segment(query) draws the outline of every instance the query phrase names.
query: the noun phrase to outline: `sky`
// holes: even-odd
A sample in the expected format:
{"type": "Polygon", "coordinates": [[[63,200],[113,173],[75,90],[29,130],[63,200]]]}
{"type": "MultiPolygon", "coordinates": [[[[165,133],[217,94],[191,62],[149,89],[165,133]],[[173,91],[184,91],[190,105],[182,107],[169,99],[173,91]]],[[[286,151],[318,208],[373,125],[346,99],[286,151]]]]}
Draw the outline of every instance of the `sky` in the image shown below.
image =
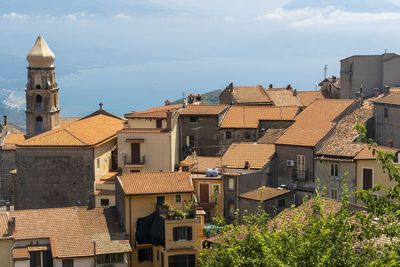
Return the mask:
{"type": "Polygon", "coordinates": [[[48,1],[0,0],[0,89],[15,90],[22,98],[27,80],[26,56],[39,34],[43,35],[48,45],[55,55],[56,77],[60,90],[61,116],[82,116],[98,109],[98,103],[102,102],[106,110],[118,115],[162,105],[166,99],[175,100],[191,93],[203,93],[217,89],[223,89],[231,82],[237,85],[272,84],[276,87],[285,87],[288,83],[298,90],[315,90],[316,86],[324,77],[324,65],[328,66],[327,75],[340,75],[340,59],[357,54],[381,54],[387,52],[399,53],[400,35],[400,0],[273,0],[202,0],[116,0],[110,1],[90,0],[48,1]]]}

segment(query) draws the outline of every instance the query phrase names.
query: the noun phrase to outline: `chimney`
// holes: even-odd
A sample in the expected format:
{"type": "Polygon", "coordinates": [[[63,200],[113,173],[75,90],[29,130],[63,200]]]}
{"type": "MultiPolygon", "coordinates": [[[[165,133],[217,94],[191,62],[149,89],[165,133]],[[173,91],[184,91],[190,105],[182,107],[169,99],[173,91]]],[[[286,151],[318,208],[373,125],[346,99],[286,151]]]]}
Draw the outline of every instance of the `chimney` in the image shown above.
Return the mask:
{"type": "Polygon", "coordinates": [[[336,81],[336,76],[332,75],[332,83],[335,83],[336,81]]]}
{"type": "Polygon", "coordinates": [[[244,169],[250,169],[250,165],[249,161],[245,161],[245,164],[244,169]]]}
{"type": "Polygon", "coordinates": [[[4,117],[4,125],[7,125],[7,116],[6,115],[2,116],[4,117]]]}
{"type": "Polygon", "coordinates": [[[273,84],[271,84],[273,83],[269,84],[269,88],[273,88],[273,84]]]}
{"type": "Polygon", "coordinates": [[[167,115],[167,130],[170,131],[171,129],[171,123],[172,113],[169,109],[166,113],[167,115]]]}
{"type": "Polygon", "coordinates": [[[389,139],[388,142],[388,147],[391,148],[393,147],[393,143],[392,139],[389,139]]]}
{"type": "Polygon", "coordinates": [[[286,88],[287,90],[291,90],[292,88],[290,84],[288,84],[286,88]]]}
{"type": "Polygon", "coordinates": [[[169,99],[165,100],[164,104],[165,102],[165,106],[168,106],[172,103],[168,100],[169,99]]]}
{"type": "Polygon", "coordinates": [[[10,205],[11,207],[10,203],[11,202],[6,202],[6,211],[10,211],[10,205]]]}
{"type": "Polygon", "coordinates": [[[390,87],[388,86],[384,86],[384,96],[385,96],[389,95],[390,91],[390,87]]]}
{"type": "Polygon", "coordinates": [[[363,92],[363,88],[361,84],[360,91],[360,106],[364,105],[363,104],[364,99],[363,92]]]}
{"type": "Polygon", "coordinates": [[[296,88],[293,92],[293,96],[297,96],[297,91],[296,88]]]}
{"type": "Polygon", "coordinates": [[[194,102],[194,98],[195,98],[193,94],[191,94],[188,96],[188,100],[189,104],[193,104],[194,102]]]}
{"type": "Polygon", "coordinates": [[[379,88],[374,88],[374,93],[375,97],[379,96],[379,88]]]}
{"type": "Polygon", "coordinates": [[[230,83],[227,87],[229,91],[229,92],[233,92],[233,83],[230,83]]]}
{"type": "Polygon", "coordinates": [[[9,217],[8,222],[7,234],[10,235],[12,235],[14,233],[15,229],[15,222],[16,218],[14,217],[9,217]]]}
{"type": "Polygon", "coordinates": [[[196,102],[201,102],[201,96],[202,95],[198,94],[196,96],[196,102]]]}

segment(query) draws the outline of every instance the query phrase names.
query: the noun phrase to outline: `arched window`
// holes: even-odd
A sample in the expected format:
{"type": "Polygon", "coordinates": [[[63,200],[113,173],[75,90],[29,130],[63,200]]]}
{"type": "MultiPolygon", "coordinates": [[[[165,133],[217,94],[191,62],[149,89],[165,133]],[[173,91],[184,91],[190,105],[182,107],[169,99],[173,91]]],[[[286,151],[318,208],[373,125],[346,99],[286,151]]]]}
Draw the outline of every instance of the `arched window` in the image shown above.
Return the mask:
{"type": "Polygon", "coordinates": [[[41,111],[42,109],[42,96],[40,95],[36,95],[36,103],[35,107],[36,111],[41,111]]]}
{"type": "Polygon", "coordinates": [[[36,119],[36,134],[39,134],[43,132],[43,120],[41,116],[38,116],[36,119]]]}

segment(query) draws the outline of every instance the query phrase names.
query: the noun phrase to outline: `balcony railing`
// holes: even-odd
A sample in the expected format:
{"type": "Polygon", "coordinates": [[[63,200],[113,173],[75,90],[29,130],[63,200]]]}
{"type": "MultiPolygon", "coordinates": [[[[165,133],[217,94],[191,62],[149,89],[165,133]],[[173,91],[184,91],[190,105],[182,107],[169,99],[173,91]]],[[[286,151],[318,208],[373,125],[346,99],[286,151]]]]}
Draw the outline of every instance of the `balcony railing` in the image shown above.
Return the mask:
{"type": "Polygon", "coordinates": [[[145,155],[144,155],[141,157],[140,157],[139,161],[136,160],[132,161],[129,157],[128,159],[127,155],[124,155],[124,165],[144,165],[146,161],[145,155]]]}
{"type": "Polygon", "coordinates": [[[293,169],[293,171],[292,178],[297,180],[302,181],[306,180],[308,176],[308,172],[307,170],[297,169],[293,169]]]}
{"type": "Polygon", "coordinates": [[[197,205],[193,202],[188,208],[183,210],[177,209],[172,208],[165,204],[157,204],[157,209],[160,215],[164,217],[165,219],[170,220],[192,219],[196,217],[196,211],[197,205]]]}

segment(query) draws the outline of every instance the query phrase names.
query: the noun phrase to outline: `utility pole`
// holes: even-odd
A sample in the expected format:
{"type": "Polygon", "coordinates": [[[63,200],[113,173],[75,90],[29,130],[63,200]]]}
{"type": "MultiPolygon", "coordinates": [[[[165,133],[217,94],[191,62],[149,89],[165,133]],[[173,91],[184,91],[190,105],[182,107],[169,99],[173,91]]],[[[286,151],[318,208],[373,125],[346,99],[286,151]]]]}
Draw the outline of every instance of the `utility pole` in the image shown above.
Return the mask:
{"type": "Polygon", "coordinates": [[[328,77],[327,76],[327,73],[328,67],[326,64],[324,67],[324,78],[328,77]]]}

